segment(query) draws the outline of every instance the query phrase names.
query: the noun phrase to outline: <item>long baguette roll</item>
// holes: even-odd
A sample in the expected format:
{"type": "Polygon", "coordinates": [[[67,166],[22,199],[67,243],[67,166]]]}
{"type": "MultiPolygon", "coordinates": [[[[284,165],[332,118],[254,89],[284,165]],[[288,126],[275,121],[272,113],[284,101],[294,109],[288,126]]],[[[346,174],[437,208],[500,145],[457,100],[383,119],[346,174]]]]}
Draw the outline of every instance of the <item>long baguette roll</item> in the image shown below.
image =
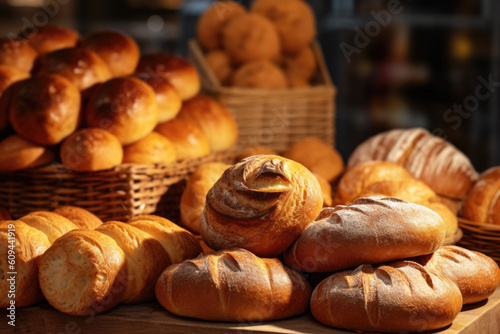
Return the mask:
{"type": "Polygon", "coordinates": [[[42,292],[51,305],[62,312],[74,315],[90,315],[102,313],[112,308],[119,303],[137,303],[151,300],[154,296],[154,287],[159,275],[167,266],[197,256],[201,251],[201,247],[193,235],[166,219],[153,216],[139,216],[126,223],[118,222],[108,222],[93,231],[73,231],[60,238],[46,251],[41,260],[39,276],[42,292]]]}
{"type": "Polygon", "coordinates": [[[357,199],[352,205],[323,209],[315,222],[309,225],[295,242],[285,253],[285,261],[288,266],[301,271],[312,272],[323,272],[336,271],[368,263],[379,263],[432,253],[440,247],[445,237],[445,224],[438,214],[423,206],[407,202],[394,198],[385,198],[369,197],[357,199]]]}
{"type": "Polygon", "coordinates": [[[161,305],[171,312],[178,315],[207,320],[218,321],[261,321],[285,318],[304,313],[308,310],[309,301],[312,289],[308,282],[298,273],[286,267],[277,259],[261,259],[245,249],[234,249],[205,254],[193,260],[187,260],[182,263],[168,267],[161,275],[156,285],[156,296],[161,305]]]}

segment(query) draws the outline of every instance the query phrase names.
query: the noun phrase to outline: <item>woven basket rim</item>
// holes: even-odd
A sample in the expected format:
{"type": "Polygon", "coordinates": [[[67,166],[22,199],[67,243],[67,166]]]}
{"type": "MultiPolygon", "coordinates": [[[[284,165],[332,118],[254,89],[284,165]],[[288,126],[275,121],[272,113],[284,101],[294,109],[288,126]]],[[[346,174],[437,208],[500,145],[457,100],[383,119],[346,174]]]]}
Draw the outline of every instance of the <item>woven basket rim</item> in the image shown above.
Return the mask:
{"type": "Polygon", "coordinates": [[[468,225],[471,225],[477,228],[487,230],[488,230],[490,234],[493,230],[493,232],[498,232],[500,235],[500,225],[494,224],[490,224],[477,222],[471,221],[461,217],[458,217],[459,224],[460,223],[468,225]]]}

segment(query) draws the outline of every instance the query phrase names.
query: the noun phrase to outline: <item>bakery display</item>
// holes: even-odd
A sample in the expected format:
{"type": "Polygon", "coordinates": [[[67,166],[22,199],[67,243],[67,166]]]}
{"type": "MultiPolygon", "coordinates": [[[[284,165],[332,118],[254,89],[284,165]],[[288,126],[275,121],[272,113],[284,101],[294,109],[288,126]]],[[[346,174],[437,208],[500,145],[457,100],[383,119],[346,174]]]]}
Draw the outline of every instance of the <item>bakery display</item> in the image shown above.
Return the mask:
{"type": "Polygon", "coordinates": [[[52,148],[48,148],[28,141],[17,135],[11,135],[0,142],[0,171],[14,171],[41,166],[55,161],[56,154],[52,148]]]}
{"type": "Polygon", "coordinates": [[[156,132],[151,132],[144,138],[128,146],[124,147],[123,154],[123,163],[136,163],[140,164],[163,163],[171,163],[176,161],[176,151],[175,147],[168,139],[156,132]]]}
{"type": "Polygon", "coordinates": [[[27,72],[29,73],[32,69],[36,59],[38,56],[38,52],[27,42],[23,40],[15,40],[10,38],[4,37],[0,37],[0,65],[1,65],[13,68],[23,72],[27,72]]]}
{"type": "Polygon", "coordinates": [[[492,167],[480,175],[480,176],[477,182],[470,190],[464,200],[461,212],[462,217],[474,222],[500,225],[500,203],[499,199],[500,189],[500,167],[492,167]]]}
{"type": "Polygon", "coordinates": [[[32,29],[28,28],[20,32],[19,37],[25,40],[37,51],[40,56],[57,50],[75,47],[77,45],[79,38],[79,34],[74,30],[70,28],[57,25],[51,25],[49,24],[32,29]]]}
{"type": "Polygon", "coordinates": [[[60,206],[55,209],[51,211],[68,219],[80,229],[83,230],[92,230],[98,227],[103,224],[102,220],[89,211],[85,209],[79,207],[71,206],[60,206]]]}

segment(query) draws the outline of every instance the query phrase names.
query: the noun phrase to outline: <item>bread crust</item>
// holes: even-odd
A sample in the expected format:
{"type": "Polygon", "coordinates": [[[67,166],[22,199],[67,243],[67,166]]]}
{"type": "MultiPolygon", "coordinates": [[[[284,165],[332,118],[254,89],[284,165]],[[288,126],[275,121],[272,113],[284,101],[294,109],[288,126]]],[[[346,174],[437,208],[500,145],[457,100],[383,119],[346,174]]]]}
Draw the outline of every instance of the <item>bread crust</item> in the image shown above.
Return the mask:
{"type": "Polygon", "coordinates": [[[500,224],[500,206],[498,203],[500,195],[500,167],[493,167],[482,173],[478,181],[469,192],[464,200],[461,213],[464,218],[474,222],[493,224],[500,224]]]}
{"type": "Polygon", "coordinates": [[[79,207],[71,206],[60,206],[52,211],[66,218],[76,225],[79,229],[86,230],[92,230],[98,227],[103,224],[102,220],[89,211],[85,209],[79,207]]]}

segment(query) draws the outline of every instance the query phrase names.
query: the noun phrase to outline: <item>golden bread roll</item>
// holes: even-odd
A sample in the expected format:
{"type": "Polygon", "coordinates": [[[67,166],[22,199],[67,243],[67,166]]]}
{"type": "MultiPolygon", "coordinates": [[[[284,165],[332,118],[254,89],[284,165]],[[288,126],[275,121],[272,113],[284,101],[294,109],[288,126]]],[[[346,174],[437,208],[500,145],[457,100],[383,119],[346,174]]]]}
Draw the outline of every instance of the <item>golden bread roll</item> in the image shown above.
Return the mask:
{"type": "Polygon", "coordinates": [[[0,208],[0,221],[5,220],[11,220],[11,217],[9,212],[5,209],[1,207],[0,208]]]}
{"type": "Polygon", "coordinates": [[[187,60],[181,57],[175,55],[158,53],[160,54],[156,54],[146,55],[141,57],[136,70],[136,73],[147,73],[151,75],[158,75],[168,81],[178,92],[182,100],[187,100],[197,95],[200,90],[200,79],[195,67],[187,60]]]}
{"type": "Polygon", "coordinates": [[[423,205],[437,213],[443,220],[445,224],[446,239],[451,238],[456,234],[458,227],[458,220],[456,215],[445,205],[441,203],[437,202],[433,202],[429,202],[419,203],[419,204],[423,205]]]}
{"type": "Polygon", "coordinates": [[[176,118],[167,122],[160,124],[155,128],[155,132],[157,132],[168,139],[174,146],[176,151],[176,156],[178,160],[193,159],[208,155],[210,152],[210,145],[206,136],[198,126],[190,122],[176,118]]]}
{"type": "Polygon", "coordinates": [[[421,205],[410,203],[394,198],[365,197],[357,199],[354,203],[348,206],[339,206],[323,209],[315,221],[308,225],[296,241],[285,253],[285,261],[288,266],[301,271],[310,272],[327,272],[336,271],[364,264],[370,264],[379,263],[432,253],[442,245],[445,237],[445,229],[444,222],[437,213],[421,205]]]}
{"type": "Polygon", "coordinates": [[[85,209],[79,207],[71,206],[60,206],[52,211],[68,219],[80,229],[83,230],[92,230],[98,227],[103,224],[102,220],[89,211],[85,209]]]}
{"type": "Polygon", "coordinates": [[[333,205],[332,192],[332,188],[330,184],[325,178],[320,175],[316,173],[313,173],[314,177],[315,176],[319,183],[322,191],[323,201],[323,206],[326,207],[330,207],[333,205]]]}
{"type": "Polygon", "coordinates": [[[283,72],[280,68],[270,61],[264,60],[257,60],[259,61],[254,61],[243,64],[234,74],[232,78],[232,83],[234,87],[248,88],[277,89],[286,88],[288,85],[287,80],[283,72]]]}
{"type": "Polygon", "coordinates": [[[264,60],[274,60],[278,58],[280,53],[280,43],[278,34],[274,26],[268,19],[261,15],[254,13],[245,13],[232,18],[225,26],[222,31],[223,41],[223,46],[231,59],[232,63],[239,64],[251,61],[264,60]]]}
{"type": "Polygon", "coordinates": [[[461,200],[454,199],[443,196],[437,195],[437,202],[439,202],[444,205],[456,216],[457,216],[462,204],[461,200]]]}
{"type": "Polygon", "coordinates": [[[312,79],[312,78],[317,71],[318,66],[315,54],[311,46],[308,46],[301,50],[297,53],[292,55],[286,55],[283,59],[283,65],[285,72],[288,76],[293,76],[301,78],[307,82],[312,79]]]}
{"type": "Polygon", "coordinates": [[[73,231],[58,239],[45,253],[42,257],[39,271],[40,287],[48,302],[59,311],[73,315],[95,315],[111,309],[118,303],[126,303],[130,304],[148,301],[154,299],[154,288],[157,280],[163,270],[168,266],[196,256],[201,252],[200,245],[193,235],[166,219],[152,216],[139,216],[126,223],[118,222],[108,222],[91,231],[73,231]]]}
{"type": "Polygon", "coordinates": [[[37,52],[28,42],[21,40],[15,40],[10,38],[4,37],[0,37],[0,65],[6,66],[12,68],[14,68],[20,71],[29,73],[33,67],[35,60],[38,56],[37,52]]]}
{"type": "Polygon", "coordinates": [[[226,85],[230,83],[231,78],[233,71],[231,64],[230,56],[225,51],[216,49],[210,51],[205,55],[205,59],[207,64],[221,84],[222,85],[226,85]]]}
{"type": "Polygon", "coordinates": [[[200,17],[197,24],[196,31],[197,40],[203,48],[209,50],[216,49],[222,45],[222,30],[229,20],[230,20],[234,17],[245,13],[246,9],[239,3],[235,1],[217,1],[210,6],[200,17]]]}
{"type": "Polygon", "coordinates": [[[14,91],[9,106],[9,119],[12,126],[19,135],[28,140],[43,145],[54,145],[59,143],[65,138],[75,131],[78,125],[80,110],[80,94],[75,85],[65,78],[58,75],[49,74],[47,75],[41,75],[21,81],[14,91]]]}
{"type": "Polygon", "coordinates": [[[80,172],[90,172],[109,169],[121,164],[123,159],[123,148],[117,138],[107,131],[97,128],[88,128],[86,129],[78,130],[65,140],[62,145],[60,151],[60,157],[63,164],[70,169],[80,172]]]}
{"type": "Polygon", "coordinates": [[[292,244],[301,233],[316,217],[323,205],[322,192],[317,179],[303,166],[293,161],[277,156],[260,156],[247,158],[226,170],[223,175],[210,190],[207,195],[205,208],[200,220],[201,235],[208,246],[215,250],[233,247],[246,248],[258,256],[267,257],[274,257],[280,255],[286,248],[292,244]]]}
{"type": "Polygon", "coordinates": [[[30,77],[30,73],[21,71],[13,67],[6,66],[4,65],[0,65],[0,97],[6,89],[14,83],[28,78],[30,77]]]}
{"type": "Polygon", "coordinates": [[[475,222],[500,225],[500,167],[492,167],[480,175],[479,180],[471,189],[464,200],[461,212],[463,218],[475,222]]]}
{"type": "Polygon", "coordinates": [[[57,50],[75,47],[79,39],[78,33],[74,30],[69,28],[56,25],[45,25],[33,30],[31,29],[22,31],[20,34],[22,38],[26,40],[40,55],[46,54],[57,50]]]}
{"type": "Polygon", "coordinates": [[[112,77],[118,77],[130,75],[134,72],[140,57],[140,52],[137,44],[129,35],[114,31],[97,31],[87,35],[82,39],[81,46],[95,52],[107,65],[111,73],[112,77]]]}
{"type": "Polygon", "coordinates": [[[162,306],[176,315],[212,321],[226,321],[230,322],[253,321],[263,321],[287,318],[307,312],[312,289],[309,283],[298,273],[286,267],[277,259],[261,259],[245,249],[232,249],[201,255],[197,258],[167,268],[160,276],[156,285],[156,297],[162,306]]]}
{"type": "Polygon", "coordinates": [[[373,266],[369,265],[361,265],[353,270],[336,273],[323,281],[315,288],[311,300],[311,307],[312,315],[323,324],[333,327],[357,331],[398,333],[421,332],[442,328],[452,323],[462,308],[462,297],[458,288],[453,282],[438,272],[430,270],[414,262],[406,261],[399,261],[390,265],[373,266]]]}
{"type": "Polygon", "coordinates": [[[56,155],[52,149],[29,142],[17,135],[11,135],[0,142],[0,171],[14,171],[41,166],[55,161],[56,155]]]}
{"type": "Polygon", "coordinates": [[[187,101],[185,101],[180,112],[177,117],[182,120],[193,123],[199,127],[208,139],[211,151],[216,152],[226,150],[234,146],[238,137],[238,126],[232,114],[219,102],[207,96],[199,95],[187,101]]]}
{"type": "Polygon", "coordinates": [[[175,147],[168,139],[156,132],[152,132],[142,139],[128,146],[124,147],[123,159],[123,163],[136,163],[141,164],[164,163],[176,162],[176,152],[175,147]]]}
{"type": "Polygon", "coordinates": [[[186,186],[182,194],[180,204],[180,212],[182,223],[191,231],[200,235],[200,217],[204,209],[208,192],[218,180],[230,165],[216,162],[200,164],[195,171],[190,175],[187,181],[186,186]]]}
{"type": "Polygon", "coordinates": [[[256,155],[278,155],[275,151],[270,148],[264,146],[260,146],[259,145],[255,146],[251,146],[247,147],[239,152],[237,158],[238,161],[256,155]]]}
{"type": "Polygon", "coordinates": [[[316,23],[313,10],[307,2],[300,0],[289,0],[285,1],[279,0],[256,0],[251,7],[252,12],[261,14],[268,18],[274,25],[279,35],[281,47],[284,53],[295,54],[310,44],[314,39],[316,35],[316,23]]]}
{"type": "Polygon", "coordinates": [[[287,73],[285,73],[289,89],[290,88],[300,88],[309,87],[310,85],[308,81],[300,77],[293,74],[287,73]]]}
{"type": "Polygon", "coordinates": [[[104,129],[116,136],[122,145],[128,145],[138,141],[148,135],[157,125],[159,112],[155,94],[153,89],[144,82],[134,77],[124,77],[110,80],[101,85],[92,96],[87,106],[86,121],[88,126],[104,129]]]}

